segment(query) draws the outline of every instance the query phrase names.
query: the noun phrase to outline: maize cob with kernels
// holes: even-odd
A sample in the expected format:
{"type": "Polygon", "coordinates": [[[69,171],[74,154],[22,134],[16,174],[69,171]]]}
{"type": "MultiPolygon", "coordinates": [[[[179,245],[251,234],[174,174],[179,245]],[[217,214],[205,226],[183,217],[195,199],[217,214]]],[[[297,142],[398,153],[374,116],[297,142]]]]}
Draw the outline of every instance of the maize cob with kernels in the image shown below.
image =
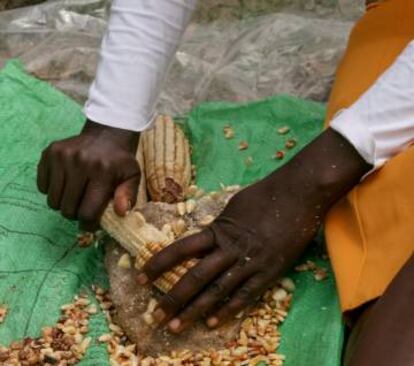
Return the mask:
{"type": "MultiPolygon", "coordinates": [[[[141,270],[153,256],[176,240],[196,233],[212,223],[222,210],[230,197],[237,191],[240,187],[224,187],[213,195],[206,195],[198,199],[192,199],[174,204],[159,202],[149,202],[139,210],[135,209],[124,217],[120,217],[116,215],[111,204],[102,215],[101,223],[102,228],[133,256],[136,268],[141,270]]],[[[163,292],[167,292],[197,263],[197,259],[191,259],[175,267],[169,272],[162,275],[154,284],[163,292]]]]}
{"type": "MultiPolygon", "coordinates": [[[[142,269],[151,257],[167,246],[172,243],[171,237],[151,224],[146,222],[145,218],[139,211],[135,210],[124,217],[120,217],[114,212],[112,204],[105,211],[101,219],[101,224],[102,228],[135,258],[135,265],[137,269],[142,269]]],[[[165,273],[153,283],[157,288],[166,294],[179,280],[196,262],[196,260],[190,260],[165,273]]]]}
{"type": "Polygon", "coordinates": [[[143,151],[145,160],[145,171],[148,191],[152,200],[170,203],[182,201],[190,183],[191,177],[191,170],[190,149],[189,144],[183,132],[173,121],[171,117],[167,116],[159,116],[156,120],[154,127],[142,134],[143,151]]]}
{"type": "Polygon", "coordinates": [[[164,243],[168,242],[168,238],[160,231],[153,226],[147,223],[145,219],[141,213],[135,210],[124,217],[119,217],[114,211],[112,204],[110,204],[105,211],[101,219],[101,227],[112,237],[120,243],[132,256],[136,256],[140,254],[142,250],[146,249],[149,243],[155,242],[158,243],[164,243]]]}

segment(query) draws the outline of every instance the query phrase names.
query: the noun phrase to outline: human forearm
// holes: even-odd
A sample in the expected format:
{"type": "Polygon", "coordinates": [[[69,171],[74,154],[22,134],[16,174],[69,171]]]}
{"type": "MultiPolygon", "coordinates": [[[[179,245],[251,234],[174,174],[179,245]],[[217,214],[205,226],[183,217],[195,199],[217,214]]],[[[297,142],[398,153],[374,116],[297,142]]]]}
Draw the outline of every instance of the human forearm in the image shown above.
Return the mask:
{"type": "MultiPolygon", "coordinates": [[[[329,128],[307,146],[282,168],[287,181],[293,194],[298,196],[305,201],[314,203],[317,207],[319,211],[325,212],[346,193],[353,188],[372,167],[371,165],[366,162],[356,150],[353,145],[337,132],[329,128]]],[[[275,180],[280,180],[280,172],[275,172],[266,179],[279,188],[280,184],[276,184],[275,180]]]]}

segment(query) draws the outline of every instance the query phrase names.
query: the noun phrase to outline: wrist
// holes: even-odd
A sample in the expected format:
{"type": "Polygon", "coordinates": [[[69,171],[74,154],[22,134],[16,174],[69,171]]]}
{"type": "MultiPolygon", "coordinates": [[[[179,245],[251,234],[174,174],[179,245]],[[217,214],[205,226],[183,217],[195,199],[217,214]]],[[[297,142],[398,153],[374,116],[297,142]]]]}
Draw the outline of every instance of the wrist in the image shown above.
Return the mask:
{"type": "Polygon", "coordinates": [[[341,135],[329,128],[303,150],[298,156],[298,162],[303,165],[308,166],[307,175],[310,183],[314,188],[317,196],[325,206],[327,210],[362,180],[361,179],[372,167],[358,152],[352,144],[341,135]]]}
{"type": "MultiPolygon", "coordinates": [[[[313,141],[300,152],[288,163],[282,168],[286,177],[286,182],[292,182],[292,190],[298,197],[302,201],[320,207],[321,211],[325,212],[355,186],[359,183],[361,178],[373,167],[367,163],[351,144],[341,135],[329,128],[313,141]]],[[[272,175],[277,176],[276,172],[272,175]]]]}
{"type": "Polygon", "coordinates": [[[139,140],[140,134],[139,132],[122,129],[98,123],[87,119],[83,128],[80,135],[89,135],[93,137],[93,138],[108,139],[112,140],[115,143],[127,149],[135,152],[137,148],[139,140]]]}

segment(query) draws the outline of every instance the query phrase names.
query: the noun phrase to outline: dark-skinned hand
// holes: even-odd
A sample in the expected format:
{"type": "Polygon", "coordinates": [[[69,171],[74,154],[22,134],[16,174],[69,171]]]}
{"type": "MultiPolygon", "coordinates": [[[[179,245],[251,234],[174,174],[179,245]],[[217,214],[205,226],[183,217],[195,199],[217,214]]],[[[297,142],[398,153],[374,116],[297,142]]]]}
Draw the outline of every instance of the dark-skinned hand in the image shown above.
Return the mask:
{"type": "Polygon", "coordinates": [[[198,264],[186,273],[170,292],[163,297],[155,314],[157,320],[164,324],[168,323],[169,330],[179,333],[199,318],[207,317],[207,326],[214,328],[236,315],[253,303],[287,271],[300,256],[316,233],[328,209],[351,188],[356,184],[369,167],[349,143],[333,130],[328,129],[323,134],[283,167],[263,180],[245,189],[234,196],[219,217],[206,229],[202,232],[175,242],[153,257],[146,265],[138,280],[141,285],[153,280],[183,261],[192,258],[200,258],[198,264]]]}
{"type": "Polygon", "coordinates": [[[113,198],[115,212],[122,216],[135,204],[140,176],[140,171],[135,156],[139,138],[138,133],[106,126],[89,121],[87,121],[81,133],[77,136],[51,143],[43,152],[38,167],[38,175],[37,179],[38,189],[47,196],[48,205],[55,210],[59,210],[65,218],[79,220],[83,230],[95,231],[99,226],[99,219],[109,201],[113,198]]]}

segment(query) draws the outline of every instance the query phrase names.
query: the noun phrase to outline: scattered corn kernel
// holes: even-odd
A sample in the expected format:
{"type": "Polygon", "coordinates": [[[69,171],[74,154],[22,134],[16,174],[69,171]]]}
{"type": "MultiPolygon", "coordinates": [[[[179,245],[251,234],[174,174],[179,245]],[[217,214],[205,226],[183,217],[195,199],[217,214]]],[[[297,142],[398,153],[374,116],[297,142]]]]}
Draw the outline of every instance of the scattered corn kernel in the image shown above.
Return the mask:
{"type": "Polygon", "coordinates": [[[249,145],[247,141],[241,141],[239,144],[238,149],[240,150],[244,150],[248,149],[249,145]]]}
{"type": "Polygon", "coordinates": [[[251,166],[253,163],[253,158],[250,156],[248,156],[245,160],[245,165],[247,166],[251,166]]]}
{"type": "Polygon", "coordinates": [[[234,133],[235,134],[233,129],[231,125],[226,125],[223,129],[224,135],[226,139],[231,139],[234,137],[234,133]]]}
{"type": "Polygon", "coordinates": [[[297,145],[297,141],[294,139],[290,139],[286,141],[285,146],[287,149],[291,149],[295,147],[297,145]]]}
{"type": "Polygon", "coordinates": [[[277,150],[274,156],[274,158],[278,160],[282,160],[283,159],[285,155],[284,151],[279,150],[278,152],[277,150]]]}
{"type": "Polygon", "coordinates": [[[284,127],[280,127],[278,130],[278,134],[283,135],[284,135],[290,132],[290,128],[287,126],[282,126],[284,127]]]}
{"type": "Polygon", "coordinates": [[[131,259],[129,254],[128,253],[124,253],[119,259],[117,264],[118,266],[119,267],[125,269],[130,269],[131,267],[131,259]]]}

